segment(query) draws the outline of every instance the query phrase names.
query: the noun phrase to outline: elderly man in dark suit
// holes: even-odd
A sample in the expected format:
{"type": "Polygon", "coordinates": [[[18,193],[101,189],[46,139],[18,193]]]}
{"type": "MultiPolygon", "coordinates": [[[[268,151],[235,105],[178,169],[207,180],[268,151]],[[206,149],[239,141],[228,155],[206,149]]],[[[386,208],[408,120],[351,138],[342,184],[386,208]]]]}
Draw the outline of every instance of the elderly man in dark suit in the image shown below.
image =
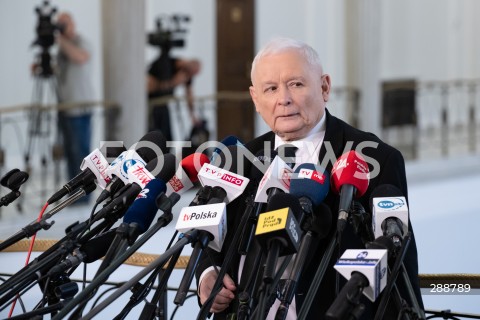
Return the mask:
{"type": "MultiPolygon", "coordinates": [[[[383,142],[373,134],[358,130],[330,114],[326,108],[331,88],[330,76],[324,73],[317,53],[309,46],[301,42],[290,39],[279,38],[271,41],[257,54],[252,65],[250,93],[256,109],[266,123],[273,130],[246,144],[246,148],[253,154],[263,149],[266,141],[274,148],[286,144],[292,144],[298,148],[295,155],[297,164],[308,162],[323,165],[329,173],[336,159],[349,150],[355,150],[364,155],[370,168],[371,177],[367,191],[359,200],[365,208],[369,208],[369,201],[372,191],[378,186],[384,184],[394,185],[408,198],[404,161],[400,152],[383,142]]],[[[354,232],[351,226],[347,226],[341,240],[341,246],[333,256],[306,319],[322,319],[336,297],[336,272],[333,268],[339,253],[343,253],[347,249],[364,248],[363,242],[354,232]]],[[[223,280],[223,288],[216,296],[210,310],[215,314],[216,319],[224,318],[229,313],[235,312],[236,299],[239,291],[240,278],[245,258],[237,254],[223,280]]],[[[330,235],[324,239],[316,239],[310,254],[303,268],[293,303],[291,303],[287,319],[295,319],[302,305],[315,273],[327,247],[329,240],[335,231],[336,225],[332,224],[330,235]]],[[[239,224],[245,209],[245,200],[241,197],[228,204],[228,233],[221,253],[211,251],[210,255],[217,266],[221,266],[236,228],[240,228],[239,224]]],[[[204,303],[210,294],[217,275],[211,259],[204,257],[197,270],[198,290],[200,303],[204,303]]],[[[417,254],[415,240],[413,236],[404,262],[419,304],[423,307],[419,288],[417,254]]],[[[331,209],[335,221],[337,217],[339,196],[331,191],[323,202],[331,209]]],[[[367,307],[362,319],[373,319],[376,305],[363,300],[367,307]]],[[[274,304],[266,319],[273,319],[278,305],[274,304]]],[[[407,295],[405,290],[400,288],[402,296],[407,295]]],[[[410,223],[408,228],[413,232],[410,223]]]]}

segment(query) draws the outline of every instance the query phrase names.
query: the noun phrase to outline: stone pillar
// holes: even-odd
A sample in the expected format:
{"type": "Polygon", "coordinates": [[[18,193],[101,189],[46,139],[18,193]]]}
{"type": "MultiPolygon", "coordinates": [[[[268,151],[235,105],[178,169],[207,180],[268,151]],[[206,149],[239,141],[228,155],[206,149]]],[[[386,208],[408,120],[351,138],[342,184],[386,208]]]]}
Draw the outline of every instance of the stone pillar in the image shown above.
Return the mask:
{"type": "Polygon", "coordinates": [[[346,6],[348,30],[347,35],[347,59],[348,67],[347,71],[350,84],[360,90],[359,128],[380,135],[381,133],[381,83],[380,79],[381,57],[380,48],[381,28],[381,22],[380,17],[382,4],[380,0],[364,0],[360,1],[348,1],[346,6]]]}
{"type": "Polygon", "coordinates": [[[147,108],[145,72],[146,68],[145,57],[146,35],[145,26],[145,0],[102,0],[103,41],[104,93],[104,100],[117,103],[120,110],[112,110],[106,114],[106,140],[122,140],[127,148],[140,139],[146,132],[146,120],[147,108]]]}

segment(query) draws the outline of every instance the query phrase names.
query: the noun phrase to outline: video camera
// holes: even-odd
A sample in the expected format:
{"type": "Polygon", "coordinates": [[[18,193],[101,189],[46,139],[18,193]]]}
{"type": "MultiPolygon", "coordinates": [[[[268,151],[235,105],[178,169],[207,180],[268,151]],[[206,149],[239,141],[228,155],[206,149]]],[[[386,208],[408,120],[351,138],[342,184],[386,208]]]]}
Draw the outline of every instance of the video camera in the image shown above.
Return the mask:
{"type": "Polygon", "coordinates": [[[180,15],[176,14],[169,16],[165,16],[157,18],[156,22],[157,30],[154,32],[148,33],[147,38],[149,44],[154,46],[158,46],[162,49],[162,54],[167,53],[171,48],[176,47],[184,47],[185,43],[184,36],[188,30],[182,28],[181,25],[182,23],[191,21],[189,15],[180,15]]]}
{"type": "Polygon", "coordinates": [[[41,7],[36,7],[35,10],[38,16],[38,23],[36,29],[37,38],[33,43],[33,45],[39,45],[43,50],[47,50],[49,48],[55,43],[55,39],[54,34],[56,31],[63,32],[66,27],[60,24],[56,24],[52,22],[52,17],[58,10],[54,7],[50,6],[49,1],[45,0],[41,7]]]}

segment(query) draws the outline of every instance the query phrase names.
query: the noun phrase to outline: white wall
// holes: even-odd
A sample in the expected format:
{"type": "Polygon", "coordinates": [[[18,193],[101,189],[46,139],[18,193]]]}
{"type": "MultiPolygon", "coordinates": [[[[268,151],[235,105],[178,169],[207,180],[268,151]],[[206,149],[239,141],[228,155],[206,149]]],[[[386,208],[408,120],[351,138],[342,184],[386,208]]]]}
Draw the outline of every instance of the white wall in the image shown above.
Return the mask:
{"type": "Polygon", "coordinates": [[[461,1],[451,1],[447,0],[403,1],[396,0],[382,3],[382,56],[381,67],[383,79],[400,79],[404,78],[422,80],[447,80],[465,78],[480,78],[479,40],[475,32],[479,26],[479,21],[475,18],[480,9],[478,1],[465,0],[461,1]]]}

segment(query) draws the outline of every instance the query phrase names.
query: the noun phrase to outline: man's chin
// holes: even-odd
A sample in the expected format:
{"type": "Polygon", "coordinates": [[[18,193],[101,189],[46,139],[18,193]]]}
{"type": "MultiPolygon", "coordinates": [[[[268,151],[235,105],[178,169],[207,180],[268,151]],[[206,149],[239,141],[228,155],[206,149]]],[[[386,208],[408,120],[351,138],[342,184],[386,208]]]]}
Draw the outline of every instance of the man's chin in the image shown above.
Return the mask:
{"type": "Polygon", "coordinates": [[[298,130],[294,130],[286,131],[287,130],[279,131],[275,131],[275,133],[285,141],[289,141],[296,140],[303,138],[306,134],[303,129],[296,129],[298,130]]]}

